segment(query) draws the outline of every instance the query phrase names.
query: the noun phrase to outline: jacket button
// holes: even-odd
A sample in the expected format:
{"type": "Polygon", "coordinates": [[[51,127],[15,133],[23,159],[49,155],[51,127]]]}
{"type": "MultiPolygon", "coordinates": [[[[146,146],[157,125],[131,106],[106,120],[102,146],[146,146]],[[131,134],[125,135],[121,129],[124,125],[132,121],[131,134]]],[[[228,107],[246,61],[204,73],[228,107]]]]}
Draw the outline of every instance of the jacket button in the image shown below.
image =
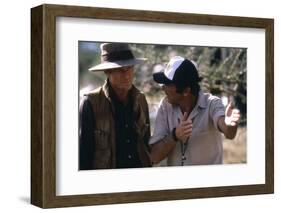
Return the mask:
{"type": "Polygon", "coordinates": [[[128,138],[126,142],[129,143],[130,143],[130,140],[128,138]]]}
{"type": "Polygon", "coordinates": [[[128,155],[128,158],[131,159],[133,157],[130,155],[128,155]]]}

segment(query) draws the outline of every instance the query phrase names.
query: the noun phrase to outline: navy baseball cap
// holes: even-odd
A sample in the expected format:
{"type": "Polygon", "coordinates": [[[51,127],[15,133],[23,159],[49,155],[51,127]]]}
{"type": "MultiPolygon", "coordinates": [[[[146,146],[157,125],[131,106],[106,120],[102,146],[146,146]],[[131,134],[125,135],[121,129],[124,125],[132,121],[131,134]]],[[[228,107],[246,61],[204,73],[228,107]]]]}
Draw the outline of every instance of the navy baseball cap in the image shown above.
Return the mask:
{"type": "Polygon", "coordinates": [[[164,71],[164,72],[153,73],[153,77],[154,81],[160,84],[174,84],[178,86],[187,87],[199,82],[202,78],[199,77],[198,71],[196,67],[193,62],[180,56],[173,56],[175,57],[171,58],[164,71]]]}

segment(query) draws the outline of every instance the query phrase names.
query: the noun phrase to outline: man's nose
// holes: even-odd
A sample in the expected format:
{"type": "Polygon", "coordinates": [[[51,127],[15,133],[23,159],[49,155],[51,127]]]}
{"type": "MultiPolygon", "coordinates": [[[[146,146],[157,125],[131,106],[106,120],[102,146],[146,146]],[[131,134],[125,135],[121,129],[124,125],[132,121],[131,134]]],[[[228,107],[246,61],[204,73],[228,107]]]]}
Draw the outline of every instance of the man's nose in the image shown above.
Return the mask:
{"type": "Polygon", "coordinates": [[[122,76],[121,78],[125,79],[123,80],[128,80],[132,78],[131,75],[132,77],[132,73],[129,71],[125,71],[122,76]]]}

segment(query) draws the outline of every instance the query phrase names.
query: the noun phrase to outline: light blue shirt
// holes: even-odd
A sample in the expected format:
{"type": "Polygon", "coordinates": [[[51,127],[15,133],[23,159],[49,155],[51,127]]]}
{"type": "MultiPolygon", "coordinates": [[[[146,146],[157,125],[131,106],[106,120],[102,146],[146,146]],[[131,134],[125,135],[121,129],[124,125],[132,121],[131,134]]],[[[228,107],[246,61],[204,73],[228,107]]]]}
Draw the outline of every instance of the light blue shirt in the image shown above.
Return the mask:
{"type": "MultiPolygon", "coordinates": [[[[193,125],[192,133],[189,139],[185,154],[186,160],[184,161],[184,165],[222,164],[223,156],[222,135],[217,126],[218,119],[225,114],[225,108],[222,103],[221,99],[208,93],[204,93],[200,90],[197,103],[187,119],[192,121],[193,125]]],[[[149,144],[151,145],[161,141],[164,142],[166,137],[170,137],[173,129],[178,126],[179,122],[183,116],[179,106],[172,106],[165,97],[160,103],[156,118],[153,135],[150,140],[149,144]]],[[[167,166],[180,166],[182,162],[181,158],[182,154],[181,142],[178,142],[173,150],[169,154],[167,157],[167,166]]]]}

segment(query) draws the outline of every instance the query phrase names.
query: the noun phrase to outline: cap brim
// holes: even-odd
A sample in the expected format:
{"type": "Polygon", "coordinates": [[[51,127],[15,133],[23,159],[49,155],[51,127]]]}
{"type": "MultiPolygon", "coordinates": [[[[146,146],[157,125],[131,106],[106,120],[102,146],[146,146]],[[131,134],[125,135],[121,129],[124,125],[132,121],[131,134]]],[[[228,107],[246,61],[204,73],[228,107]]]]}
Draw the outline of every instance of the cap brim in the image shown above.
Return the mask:
{"type": "Polygon", "coordinates": [[[172,83],[172,81],[166,77],[164,73],[162,72],[157,72],[159,73],[154,73],[153,76],[154,81],[160,84],[168,84],[172,83]]]}
{"type": "Polygon", "coordinates": [[[110,62],[105,62],[97,65],[90,68],[89,71],[93,72],[100,71],[104,71],[110,69],[114,69],[128,66],[132,66],[143,63],[144,62],[148,59],[144,58],[136,58],[138,59],[133,59],[120,61],[110,62]]]}

